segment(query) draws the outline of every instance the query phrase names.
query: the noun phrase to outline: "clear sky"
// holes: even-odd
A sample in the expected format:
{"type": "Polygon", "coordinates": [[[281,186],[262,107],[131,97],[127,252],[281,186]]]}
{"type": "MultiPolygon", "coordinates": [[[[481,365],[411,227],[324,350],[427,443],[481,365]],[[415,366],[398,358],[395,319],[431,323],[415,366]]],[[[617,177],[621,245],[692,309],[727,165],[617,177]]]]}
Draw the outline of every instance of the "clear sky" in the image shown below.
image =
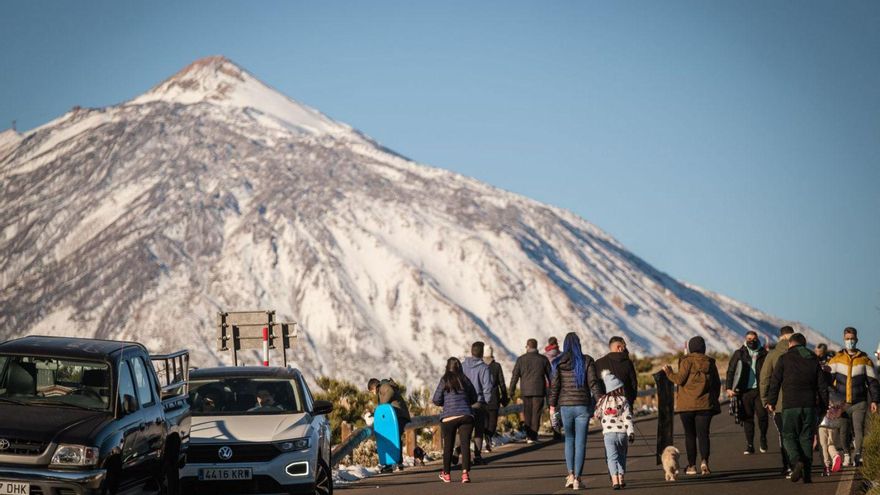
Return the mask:
{"type": "Polygon", "coordinates": [[[4,1],[0,7],[0,128],[17,120],[20,131],[37,126],[76,106],[106,106],[134,97],[202,55],[223,54],[288,95],[356,127],[391,148],[418,161],[460,172],[500,187],[574,211],[614,235],[638,255],[672,275],[744,301],[781,317],[802,321],[839,340],[842,327],[853,324],[863,333],[861,347],[875,349],[880,338],[880,2],[743,1],[443,2],[161,2],[84,2],[4,1]]]}

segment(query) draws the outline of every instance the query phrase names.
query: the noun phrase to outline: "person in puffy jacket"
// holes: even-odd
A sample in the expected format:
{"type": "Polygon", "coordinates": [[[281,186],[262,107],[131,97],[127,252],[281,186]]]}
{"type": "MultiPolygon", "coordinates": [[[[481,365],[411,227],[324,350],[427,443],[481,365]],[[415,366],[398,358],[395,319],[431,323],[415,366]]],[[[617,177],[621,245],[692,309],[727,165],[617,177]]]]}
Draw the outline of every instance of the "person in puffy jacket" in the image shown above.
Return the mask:
{"type": "Polygon", "coordinates": [[[710,429],[712,417],[720,412],[719,398],[721,386],[719,373],[714,359],[706,355],[706,344],[702,337],[697,336],[688,341],[688,354],[679,361],[679,372],[674,372],[670,365],[664,366],[664,371],[670,380],[679,386],[677,403],[675,409],[679,414],[685,431],[688,465],[685,472],[690,475],[696,474],[697,441],[698,443],[702,460],[700,468],[702,475],[709,475],[710,437],[710,429]]]}
{"type": "MultiPolygon", "coordinates": [[[[436,405],[442,407],[441,418],[441,434],[443,441],[443,469],[440,474],[441,481],[449,483],[451,479],[450,473],[456,434],[460,437],[460,445],[470,445],[471,435],[474,429],[474,418],[472,407],[478,400],[478,395],[472,383],[464,374],[461,362],[456,357],[452,357],[447,360],[445,371],[433,395],[432,402],[436,405]]],[[[462,449],[462,483],[470,482],[469,473],[471,460],[470,449],[462,449]]]]}
{"type": "Polygon", "coordinates": [[[565,336],[562,353],[554,359],[549,399],[551,416],[555,413],[556,407],[560,409],[565,437],[565,458],[568,471],[565,486],[580,490],[581,482],[580,477],[582,473],[586,449],[588,423],[594,412],[596,399],[603,393],[598,381],[593,358],[582,352],[580,338],[572,331],[565,336]]]}
{"type": "MultiPolygon", "coordinates": [[[[851,430],[854,442],[854,454],[853,459],[856,466],[861,466],[862,447],[868,411],[876,414],[880,405],[880,388],[873,361],[866,353],[857,348],[858,338],[858,331],[852,327],[847,327],[844,331],[843,335],[845,347],[832,358],[828,362],[831,374],[833,388],[840,394],[844,396],[847,406],[847,416],[850,420],[842,425],[841,438],[847,438],[851,430]]],[[[850,449],[844,448],[845,454],[850,449]]]]}

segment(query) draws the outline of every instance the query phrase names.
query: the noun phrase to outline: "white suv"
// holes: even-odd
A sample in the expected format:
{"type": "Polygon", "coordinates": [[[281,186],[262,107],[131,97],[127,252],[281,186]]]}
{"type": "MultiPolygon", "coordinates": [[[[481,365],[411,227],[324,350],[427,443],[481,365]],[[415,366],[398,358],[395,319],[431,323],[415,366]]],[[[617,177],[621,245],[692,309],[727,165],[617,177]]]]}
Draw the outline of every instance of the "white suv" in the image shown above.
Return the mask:
{"type": "Polygon", "coordinates": [[[333,410],[330,402],[314,400],[300,371],[290,368],[266,367],[226,367],[193,370],[190,374],[190,400],[192,408],[191,440],[185,468],[181,472],[181,493],[206,493],[269,494],[273,493],[331,495],[333,490],[330,462],[330,425],[325,415],[333,410]]]}

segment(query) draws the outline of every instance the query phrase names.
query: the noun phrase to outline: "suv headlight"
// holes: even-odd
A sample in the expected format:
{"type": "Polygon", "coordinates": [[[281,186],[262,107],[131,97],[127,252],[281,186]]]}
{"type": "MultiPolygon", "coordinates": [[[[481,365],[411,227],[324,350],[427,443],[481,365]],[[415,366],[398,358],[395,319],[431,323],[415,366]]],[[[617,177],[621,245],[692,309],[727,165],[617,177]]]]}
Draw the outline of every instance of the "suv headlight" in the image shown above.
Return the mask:
{"type": "Polygon", "coordinates": [[[311,445],[310,438],[300,438],[276,443],[275,446],[283,452],[301,451],[309,449],[311,445]]]}
{"type": "Polygon", "coordinates": [[[56,449],[51,461],[51,465],[68,466],[93,466],[97,464],[99,456],[99,449],[95,447],[79,445],[60,444],[56,449]]]}

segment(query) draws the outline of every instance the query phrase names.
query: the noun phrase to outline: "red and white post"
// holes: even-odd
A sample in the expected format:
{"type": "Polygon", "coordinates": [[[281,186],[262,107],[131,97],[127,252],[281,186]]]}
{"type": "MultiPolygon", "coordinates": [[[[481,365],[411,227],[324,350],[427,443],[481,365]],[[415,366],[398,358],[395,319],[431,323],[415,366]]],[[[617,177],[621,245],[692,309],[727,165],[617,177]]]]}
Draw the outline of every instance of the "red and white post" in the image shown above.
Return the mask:
{"type": "Polygon", "coordinates": [[[269,367],[269,331],[268,327],[263,327],[262,331],[263,343],[263,366],[269,367]]]}

